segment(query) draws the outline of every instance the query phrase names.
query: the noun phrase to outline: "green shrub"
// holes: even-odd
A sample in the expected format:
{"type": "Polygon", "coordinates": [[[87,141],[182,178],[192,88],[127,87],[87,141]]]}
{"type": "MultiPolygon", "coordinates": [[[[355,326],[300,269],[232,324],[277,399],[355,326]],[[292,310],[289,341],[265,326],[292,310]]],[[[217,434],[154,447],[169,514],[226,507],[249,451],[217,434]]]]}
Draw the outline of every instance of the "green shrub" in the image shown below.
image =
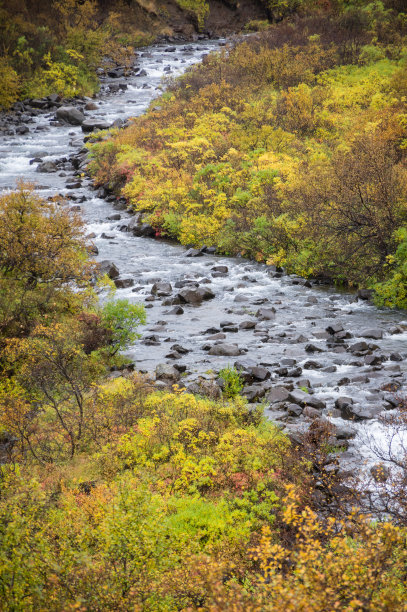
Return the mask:
{"type": "Polygon", "coordinates": [[[233,398],[240,394],[243,389],[243,384],[242,379],[236,368],[228,366],[219,371],[219,376],[224,382],[224,387],[223,391],[225,396],[229,398],[233,398]]]}

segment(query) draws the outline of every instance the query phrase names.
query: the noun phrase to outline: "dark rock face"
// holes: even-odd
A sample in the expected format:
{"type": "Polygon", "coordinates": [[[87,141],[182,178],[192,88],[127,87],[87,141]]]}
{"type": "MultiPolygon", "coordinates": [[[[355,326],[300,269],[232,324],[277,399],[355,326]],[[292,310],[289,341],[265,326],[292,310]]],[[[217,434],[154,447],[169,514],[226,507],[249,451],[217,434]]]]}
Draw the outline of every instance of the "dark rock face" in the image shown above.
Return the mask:
{"type": "Polygon", "coordinates": [[[128,279],[115,279],[114,283],[117,288],[128,288],[133,286],[134,284],[134,280],[130,278],[126,278],[128,279]]]}
{"type": "Polygon", "coordinates": [[[187,250],[185,254],[185,257],[199,257],[204,256],[204,252],[203,251],[198,249],[191,248],[187,250]]]}
{"type": "Polygon", "coordinates": [[[345,405],[341,411],[341,415],[343,419],[348,420],[358,421],[369,420],[377,417],[382,411],[384,407],[378,406],[363,406],[357,405],[349,404],[345,405]]]}

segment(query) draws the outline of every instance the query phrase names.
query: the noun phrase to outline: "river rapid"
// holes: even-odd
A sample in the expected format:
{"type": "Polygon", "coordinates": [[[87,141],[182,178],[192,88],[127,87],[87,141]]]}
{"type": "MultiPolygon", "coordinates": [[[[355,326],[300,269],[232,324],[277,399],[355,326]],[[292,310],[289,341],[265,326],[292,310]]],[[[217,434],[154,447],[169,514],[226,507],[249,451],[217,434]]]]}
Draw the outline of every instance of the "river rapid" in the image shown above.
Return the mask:
{"type": "MultiPolygon", "coordinates": [[[[117,296],[147,305],[147,325],[141,330],[142,338],[128,352],[129,361],[134,362],[136,369],[153,373],[159,364],[168,364],[182,373],[180,384],[195,390],[212,382],[220,368],[237,363],[246,381],[245,393],[250,401],[266,401],[266,414],[294,433],[306,429],[317,415],[328,417],[337,429],[337,445],[349,449],[341,455],[340,464],[349,472],[376,461],[367,439],[386,445],[387,428],[380,420],[380,415],[391,414],[395,403],[390,388],[402,395],[407,376],[407,318],[404,312],[380,310],[353,294],[338,292],[335,288],[306,283],[297,277],[277,274],[270,267],[238,258],[229,258],[206,254],[187,258],[184,247],[161,240],[135,236],[127,227],[132,218],[130,213],[99,197],[88,176],[79,181],[72,162],[82,149],[84,134],[80,126],[64,125],[55,120],[55,109],[27,112],[22,108],[17,122],[14,118],[0,136],[0,190],[14,189],[19,178],[34,182],[43,197],[60,194],[70,197],[69,206],[79,207],[98,252],[96,259],[114,262],[126,287],[117,289],[117,296]],[[179,293],[200,288],[210,290],[215,296],[198,304],[186,302],[179,293]],[[37,170],[45,162],[57,162],[57,171],[42,173],[37,170]],[[160,285],[157,293],[153,287],[155,283],[170,283],[170,288],[160,285]]],[[[97,108],[85,112],[86,116],[110,123],[140,115],[161,92],[161,77],[180,74],[223,41],[201,41],[185,45],[155,45],[138,52],[135,61],[136,70],[130,78],[103,78],[101,92],[94,101],[97,108]]]]}

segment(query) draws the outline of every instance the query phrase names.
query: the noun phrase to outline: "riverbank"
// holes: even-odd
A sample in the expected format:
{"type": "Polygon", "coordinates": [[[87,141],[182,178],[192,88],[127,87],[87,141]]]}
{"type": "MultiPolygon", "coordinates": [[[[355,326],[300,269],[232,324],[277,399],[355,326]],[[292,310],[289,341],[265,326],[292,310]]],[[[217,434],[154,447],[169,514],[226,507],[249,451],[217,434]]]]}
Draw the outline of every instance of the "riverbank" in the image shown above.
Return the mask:
{"type": "MultiPolygon", "coordinates": [[[[271,612],[312,601],[312,612],[324,612],[340,601],[362,598],[375,611],[386,601],[391,609],[403,606],[405,588],[399,564],[404,562],[404,509],[398,524],[366,522],[365,516],[346,518],[344,508],[366,500],[366,490],[391,487],[389,508],[401,509],[387,472],[392,464],[380,466],[365,433],[379,444],[392,432],[388,418],[397,415],[397,398],[406,383],[406,324],[403,312],[378,309],[365,300],[279,272],[263,263],[213,254],[210,249],[190,251],[172,242],[139,236],[140,224],[125,199],[95,185],[87,174],[88,150],[83,144],[91,124],[121,125],[144,112],[162,92],[161,76],[178,75],[219,45],[209,41],[191,45],[160,45],[142,50],[130,78],[106,77],[98,99],[77,101],[73,108],[38,109],[26,134],[5,134],[0,147],[0,187],[13,190],[19,177],[35,182],[46,203],[62,195],[61,215],[83,216],[89,249],[116,287],[116,301],[145,305],[148,324],[139,326],[142,336],[107,373],[97,349],[107,338],[89,286],[81,282],[88,309],[76,316],[75,304],[66,299],[49,305],[46,317],[32,309],[27,324],[36,328],[25,336],[6,339],[9,368],[3,370],[0,387],[2,471],[0,505],[0,581],[5,609],[46,607],[126,610],[138,606],[146,610],[224,609],[233,604],[238,611],[257,608],[271,612]],[[269,567],[270,550],[289,561],[287,571],[269,567]],[[362,472],[361,497],[344,482],[362,472]],[[291,570],[300,568],[308,586],[291,570]],[[327,517],[336,531],[327,535],[327,517]],[[64,429],[53,406],[62,411],[64,429]],[[79,115],[79,124],[66,123],[79,115]],[[320,564],[317,577],[315,550],[320,564]]],[[[35,240],[33,232],[22,232],[32,246],[26,250],[36,262],[37,247],[45,248],[54,241],[35,240]]],[[[8,267],[0,279],[12,296],[11,278],[8,267]]],[[[35,223],[36,231],[46,229],[46,223],[35,223]]]]}

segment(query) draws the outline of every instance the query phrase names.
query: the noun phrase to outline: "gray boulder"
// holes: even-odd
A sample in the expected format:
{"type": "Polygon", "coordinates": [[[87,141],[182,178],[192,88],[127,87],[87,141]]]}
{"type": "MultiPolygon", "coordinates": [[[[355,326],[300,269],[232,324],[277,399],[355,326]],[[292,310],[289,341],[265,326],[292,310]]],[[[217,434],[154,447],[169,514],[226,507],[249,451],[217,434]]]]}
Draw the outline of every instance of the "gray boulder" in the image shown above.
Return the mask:
{"type": "Polygon", "coordinates": [[[350,405],[346,405],[341,411],[341,415],[343,419],[348,420],[359,421],[373,419],[375,418],[382,412],[383,408],[382,406],[370,406],[350,405]]]}
{"type": "Polygon", "coordinates": [[[107,274],[109,278],[113,280],[119,277],[119,271],[116,265],[112,261],[108,260],[104,260],[98,263],[98,267],[100,275],[102,275],[107,274]]]}
{"type": "Polygon", "coordinates": [[[236,344],[219,343],[211,347],[209,351],[209,355],[216,356],[240,356],[240,350],[236,344]]]}
{"type": "Polygon", "coordinates": [[[289,396],[289,391],[284,387],[280,386],[276,386],[269,391],[266,398],[271,404],[283,402],[287,401],[289,396]]]}
{"type": "Polygon", "coordinates": [[[316,409],[320,410],[325,408],[325,403],[321,400],[312,395],[309,394],[299,389],[296,389],[289,393],[288,399],[293,403],[302,406],[310,406],[316,409]]]}
{"type": "Polygon", "coordinates": [[[166,282],[156,282],[152,287],[151,292],[153,295],[157,295],[161,297],[168,296],[170,295],[172,291],[172,287],[170,283],[166,282]]]}
{"type": "Polygon", "coordinates": [[[88,118],[90,119],[83,120],[81,124],[82,130],[84,132],[92,132],[97,130],[101,130],[108,129],[111,127],[111,123],[105,121],[100,119],[94,118],[88,118]]]}
{"type": "Polygon", "coordinates": [[[73,106],[63,106],[58,108],[56,112],[56,116],[59,121],[73,125],[82,125],[85,120],[85,115],[78,109],[73,106]]]}
{"type": "Polygon", "coordinates": [[[58,169],[55,163],[51,161],[47,161],[42,163],[37,166],[36,172],[43,173],[52,173],[57,172],[58,169]]]}
{"type": "Polygon", "coordinates": [[[261,308],[257,311],[256,316],[261,320],[274,320],[275,318],[275,309],[273,308],[261,308]]]}
{"type": "Polygon", "coordinates": [[[168,364],[159,364],[156,368],[155,372],[156,374],[156,379],[163,380],[176,383],[180,378],[180,374],[178,370],[172,366],[168,364]]]}
{"type": "Polygon", "coordinates": [[[214,298],[216,296],[210,289],[201,287],[197,289],[190,289],[186,288],[177,293],[181,303],[195,304],[199,304],[203,301],[206,301],[214,298]]]}
{"type": "Polygon", "coordinates": [[[359,335],[364,338],[373,339],[382,339],[383,337],[383,331],[380,329],[376,328],[374,329],[370,329],[362,330],[359,335]]]}

